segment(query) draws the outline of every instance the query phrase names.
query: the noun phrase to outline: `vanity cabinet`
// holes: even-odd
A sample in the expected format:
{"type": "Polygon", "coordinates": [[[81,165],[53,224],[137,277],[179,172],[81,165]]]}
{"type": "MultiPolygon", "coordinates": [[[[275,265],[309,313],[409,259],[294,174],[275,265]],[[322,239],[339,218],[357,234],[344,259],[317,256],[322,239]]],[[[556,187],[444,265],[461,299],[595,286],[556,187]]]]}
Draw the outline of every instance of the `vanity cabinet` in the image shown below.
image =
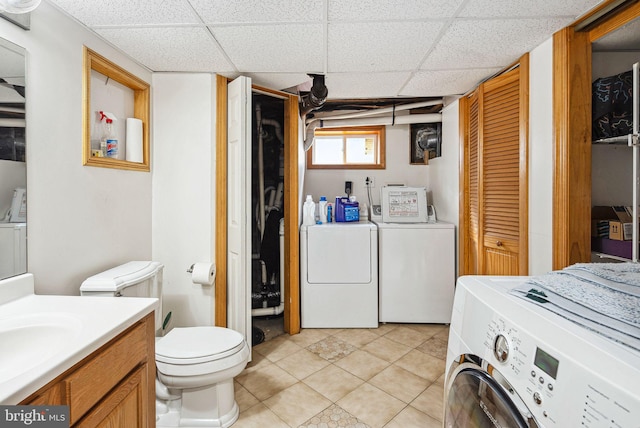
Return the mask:
{"type": "Polygon", "coordinates": [[[70,414],[70,426],[77,427],[115,426],[122,427],[155,427],[155,355],[154,316],[153,312],[147,316],[23,401],[19,404],[40,405],[68,405],[70,414]]]}

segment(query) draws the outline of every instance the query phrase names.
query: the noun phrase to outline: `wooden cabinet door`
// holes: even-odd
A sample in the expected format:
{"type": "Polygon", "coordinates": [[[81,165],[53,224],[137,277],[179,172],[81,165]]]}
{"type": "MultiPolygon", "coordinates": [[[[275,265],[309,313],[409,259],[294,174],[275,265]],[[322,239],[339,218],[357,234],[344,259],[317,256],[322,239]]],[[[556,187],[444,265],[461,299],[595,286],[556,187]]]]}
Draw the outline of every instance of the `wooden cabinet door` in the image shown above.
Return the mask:
{"type": "Polygon", "coordinates": [[[146,420],[148,413],[146,408],[147,402],[145,396],[148,386],[146,363],[126,378],[112,391],[104,398],[102,402],[83,418],[74,428],[94,427],[103,428],[141,427],[154,426],[146,420]]]}
{"type": "Polygon", "coordinates": [[[461,273],[487,275],[526,275],[528,271],[528,184],[527,175],[528,95],[528,56],[524,55],[516,67],[480,85],[477,90],[461,103],[463,137],[461,186],[463,195],[460,224],[464,225],[462,238],[461,273]]]}

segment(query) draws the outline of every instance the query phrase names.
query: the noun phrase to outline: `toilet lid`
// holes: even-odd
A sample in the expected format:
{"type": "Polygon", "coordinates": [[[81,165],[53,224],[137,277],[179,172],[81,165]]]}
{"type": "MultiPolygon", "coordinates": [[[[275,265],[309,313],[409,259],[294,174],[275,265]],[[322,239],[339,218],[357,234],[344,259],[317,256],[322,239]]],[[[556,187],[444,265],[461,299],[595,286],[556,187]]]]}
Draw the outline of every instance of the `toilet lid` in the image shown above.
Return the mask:
{"type": "Polygon", "coordinates": [[[244,337],[239,333],[228,328],[209,326],[199,327],[175,328],[156,342],[156,357],[158,361],[176,364],[189,364],[215,360],[238,352],[244,345],[244,337]]]}

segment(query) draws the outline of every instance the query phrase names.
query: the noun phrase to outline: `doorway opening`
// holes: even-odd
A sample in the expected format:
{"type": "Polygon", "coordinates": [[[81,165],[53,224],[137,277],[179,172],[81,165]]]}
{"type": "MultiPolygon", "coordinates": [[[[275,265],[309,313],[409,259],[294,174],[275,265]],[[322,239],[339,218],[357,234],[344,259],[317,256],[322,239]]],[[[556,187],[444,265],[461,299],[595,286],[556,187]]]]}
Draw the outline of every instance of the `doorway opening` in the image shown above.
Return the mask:
{"type": "Polygon", "coordinates": [[[284,205],[285,162],[284,119],[285,104],[283,99],[259,93],[252,92],[252,165],[251,178],[252,184],[251,207],[253,215],[251,226],[251,297],[253,346],[284,333],[284,218],[285,214],[284,205]]]}

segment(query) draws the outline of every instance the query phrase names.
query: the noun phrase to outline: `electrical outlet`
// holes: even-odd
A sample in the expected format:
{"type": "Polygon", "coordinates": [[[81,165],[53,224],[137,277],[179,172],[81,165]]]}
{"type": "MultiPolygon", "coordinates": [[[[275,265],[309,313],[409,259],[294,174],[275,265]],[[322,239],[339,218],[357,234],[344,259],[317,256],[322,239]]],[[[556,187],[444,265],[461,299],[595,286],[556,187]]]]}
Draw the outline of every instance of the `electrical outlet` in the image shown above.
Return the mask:
{"type": "Polygon", "coordinates": [[[366,177],[365,180],[365,187],[371,187],[371,188],[375,187],[375,182],[373,177],[366,177]]]}
{"type": "Polygon", "coordinates": [[[345,194],[348,196],[350,196],[352,192],[352,181],[345,181],[345,194]]]}

